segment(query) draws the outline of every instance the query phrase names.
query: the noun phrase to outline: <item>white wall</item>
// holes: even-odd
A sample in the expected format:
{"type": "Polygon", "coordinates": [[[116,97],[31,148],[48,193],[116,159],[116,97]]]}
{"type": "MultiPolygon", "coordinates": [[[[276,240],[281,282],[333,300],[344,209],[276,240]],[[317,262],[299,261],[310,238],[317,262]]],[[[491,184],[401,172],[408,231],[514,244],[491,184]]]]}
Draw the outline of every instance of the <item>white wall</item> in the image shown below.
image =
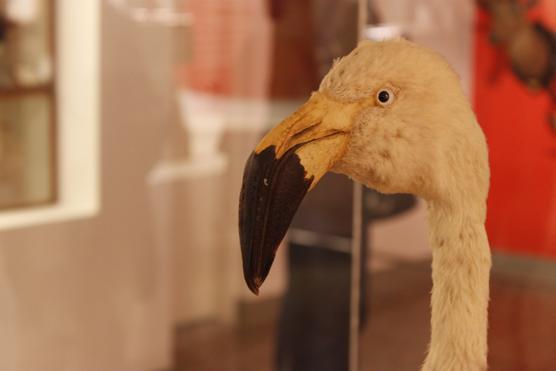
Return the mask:
{"type": "MultiPolygon", "coordinates": [[[[100,210],[97,215],[82,219],[61,221],[20,229],[0,231],[0,371],[150,371],[169,367],[171,354],[171,328],[168,286],[168,255],[157,242],[155,218],[159,207],[155,190],[149,188],[145,181],[149,171],[161,154],[166,123],[173,120],[170,104],[173,100],[170,76],[170,37],[162,30],[147,30],[129,21],[102,2],[95,0],[59,0],[64,27],[62,42],[79,42],[79,27],[89,28],[95,21],[95,7],[102,5],[101,65],[100,160],[100,210]]],[[[85,75],[62,64],[59,70],[64,84],[77,84],[87,97],[95,78],[94,70],[85,75]]],[[[70,106],[64,119],[70,120],[74,131],[85,130],[81,124],[90,119],[78,98],[61,96],[70,106]]],[[[91,178],[71,179],[85,190],[91,186],[91,178]]],[[[93,37],[83,39],[76,53],[84,53],[93,37]]],[[[72,142],[77,151],[89,149],[72,142]]],[[[73,166],[80,166],[74,156],[73,166]]]]}

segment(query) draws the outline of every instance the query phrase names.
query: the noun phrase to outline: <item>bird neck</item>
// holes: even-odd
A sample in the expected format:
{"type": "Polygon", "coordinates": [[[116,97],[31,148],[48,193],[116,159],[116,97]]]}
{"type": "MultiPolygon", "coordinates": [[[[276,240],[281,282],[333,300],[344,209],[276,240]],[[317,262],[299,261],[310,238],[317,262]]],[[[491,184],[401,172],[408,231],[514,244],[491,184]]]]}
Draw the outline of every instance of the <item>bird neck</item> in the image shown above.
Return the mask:
{"type": "Polygon", "coordinates": [[[487,351],[487,315],[489,291],[489,275],[491,264],[490,250],[484,226],[484,202],[477,204],[477,207],[454,207],[428,202],[429,238],[433,253],[432,272],[433,286],[431,300],[431,338],[427,357],[422,371],[485,371],[487,367],[486,357],[487,351]]]}

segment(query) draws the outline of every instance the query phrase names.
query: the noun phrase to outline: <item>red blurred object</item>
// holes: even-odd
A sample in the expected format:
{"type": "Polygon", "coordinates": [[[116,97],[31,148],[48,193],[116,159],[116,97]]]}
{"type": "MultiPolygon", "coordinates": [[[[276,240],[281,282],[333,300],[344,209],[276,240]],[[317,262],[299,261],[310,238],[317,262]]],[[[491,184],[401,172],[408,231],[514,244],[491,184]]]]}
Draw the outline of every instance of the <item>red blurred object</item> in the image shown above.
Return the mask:
{"type": "MultiPolygon", "coordinates": [[[[496,67],[501,61],[501,51],[489,41],[489,15],[482,10],[478,10],[475,34],[475,58],[474,105],[477,116],[486,134],[490,150],[491,178],[491,189],[488,204],[487,228],[491,244],[494,249],[547,257],[556,258],[556,139],[547,123],[547,116],[551,109],[550,96],[544,91],[531,91],[513,73],[508,63],[502,70],[496,67]],[[492,75],[494,70],[498,70],[494,80],[492,75]]],[[[553,31],[556,24],[556,0],[541,1],[527,16],[541,22],[553,31]]]]}
{"type": "Polygon", "coordinates": [[[190,43],[188,47],[191,51],[191,60],[177,68],[178,78],[182,86],[195,92],[224,97],[241,97],[260,98],[266,96],[270,71],[272,31],[266,2],[248,0],[187,0],[183,9],[193,16],[193,24],[191,30],[191,39],[182,41],[190,43]]]}

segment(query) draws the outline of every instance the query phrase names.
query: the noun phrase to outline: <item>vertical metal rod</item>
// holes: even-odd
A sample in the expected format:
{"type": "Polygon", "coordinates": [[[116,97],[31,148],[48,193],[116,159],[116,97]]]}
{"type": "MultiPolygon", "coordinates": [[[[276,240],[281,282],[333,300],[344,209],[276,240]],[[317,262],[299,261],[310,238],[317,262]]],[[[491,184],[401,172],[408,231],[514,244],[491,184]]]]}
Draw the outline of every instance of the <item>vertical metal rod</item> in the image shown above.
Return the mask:
{"type": "MultiPolygon", "coordinates": [[[[359,371],[359,332],[361,289],[361,267],[365,265],[360,263],[361,255],[361,249],[364,248],[362,238],[362,206],[362,197],[363,189],[361,184],[354,183],[353,201],[352,238],[351,271],[351,289],[350,312],[350,333],[349,356],[349,371],[359,371]]],[[[368,0],[359,0],[358,5],[358,35],[359,40],[363,40],[368,14],[368,0]]]]}
{"type": "Polygon", "coordinates": [[[361,239],[362,235],[361,231],[362,229],[362,185],[354,182],[353,203],[352,237],[351,256],[351,283],[350,318],[349,371],[359,371],[359,332],[361,289],[361,250],[363,246],[361,239]]]}

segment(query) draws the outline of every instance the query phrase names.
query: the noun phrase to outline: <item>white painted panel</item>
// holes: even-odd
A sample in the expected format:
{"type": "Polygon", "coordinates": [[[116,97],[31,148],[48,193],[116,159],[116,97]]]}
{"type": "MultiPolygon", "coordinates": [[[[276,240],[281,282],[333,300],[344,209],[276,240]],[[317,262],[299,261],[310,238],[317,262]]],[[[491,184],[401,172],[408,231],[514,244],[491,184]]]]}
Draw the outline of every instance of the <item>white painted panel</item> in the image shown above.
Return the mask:
{"type": "Polygon", "coordinates": [[[57,105],[58,191],[59,199],[54,205],[11,211],[0,212],[0,230],[24,227],[67,220],[95,215],[98,211],[99,199],[99,60],[99,37],[100,31],[99,2],[95,0],[58,0],[56,11],[57,32],[56,37],[57,58],[56,63],[57,105]]]}

